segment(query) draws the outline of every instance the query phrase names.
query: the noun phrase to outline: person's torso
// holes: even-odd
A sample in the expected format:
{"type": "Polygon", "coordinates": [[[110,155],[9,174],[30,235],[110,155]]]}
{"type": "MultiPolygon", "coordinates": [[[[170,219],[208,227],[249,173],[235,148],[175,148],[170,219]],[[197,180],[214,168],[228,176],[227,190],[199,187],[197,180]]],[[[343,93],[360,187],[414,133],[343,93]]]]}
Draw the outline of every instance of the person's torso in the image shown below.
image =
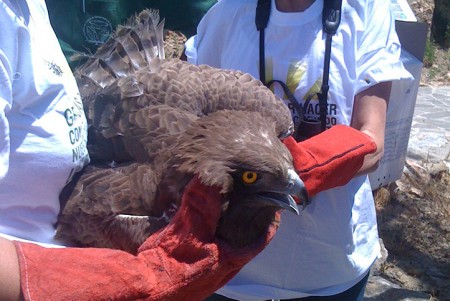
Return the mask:
{"type": "Polygon", "coordinates": [[[20,5],[20,14],[18,15],[17,64],[13,65],[12,102],[10,109],[6,114],[10,129],[10,146],[9,169],[5,177],[0,180],[0,232],[27,239],[44,242],[51,242],[55,223],[59,210],[59,193],[74,173],[80,170],[89,160],[86,147],[87,137],[87,125],[78,89],[74,78],[50,26],[44,4],[37,1],[27,1],[28,5],[22,0],[13,0],[12,5],[20,5]],[[28,18],[28,9],[32,17],[28,18]]]}
{"type": "MultiPolygon", "coordinates": [[[[287,299],[311,295],[334,294],[349,288],[362,278],[379,253],[376,221],[372,193],[367,178],[363,176],[353,180],[346,186],[322,192],[313,198],[312,204],[295,217],[284,212],[281,226],[274,240],[262,253],[243,268],[219,293],[231,298],[242,300],[287,299]]],[[[272,8],[269,24],[265,31],[265,52],[266,82],[275,79],[285,82],[301,105],[310,96],[320,91],[324,66],[325,36],[322,32],[322,1],[317,1],[304,13],[283,14],[272,8]]],[[[197,53],[197,64],[204,63],[226,69],[238,69],[259,78],[259,34],[254,24],[256,1],[245,1],[236,9],[230,11],[220,41],[211,42],[199,39],[198,44],[206,43],[214,49],[205,48],[197,53]]],[[[350,124],[357,79],[357,43],[352,22],[342,23],[337,35],[333,37],[330,67],[330,90],[328,96],[327,127],[337,124],[350,124]]],[[[306,109],[306,116],[319,119],[318,99],[315,95],[306,109]]],[[[287,98],[280,86],[275,84],[273,90],[289,105],[287,98]]],[[[294,121],[298,116],[293,112],[294,121]]]]}

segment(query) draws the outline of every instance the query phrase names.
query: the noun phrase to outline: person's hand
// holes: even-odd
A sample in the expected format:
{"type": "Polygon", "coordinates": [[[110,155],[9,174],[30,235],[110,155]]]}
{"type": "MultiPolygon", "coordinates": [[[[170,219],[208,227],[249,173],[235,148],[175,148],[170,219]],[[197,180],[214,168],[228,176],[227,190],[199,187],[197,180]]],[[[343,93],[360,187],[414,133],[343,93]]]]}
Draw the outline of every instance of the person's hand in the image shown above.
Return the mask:
{"type": "Polygon", "coordinates": [[[347,184],[356,174],[361,167],[364,161],[364,157],[369,154],[375,152],[376,148],[375,142],[367,135],[351,127],[343,125],[335,125],[329,129],[313,137],[301,142],[296,142],[292,135],[282,141],[290,151],[294,161],[294,166],[297,172],[304,183],[309,197],[311,197],[322,191],[347,184]]]}
{"type": "Polygon", "coordinates": [[[233,249],[223,241],[218,240],[215,236],[216,227],[221,214],[222,198],[218,188],[205,186],[195,177],[185,190],[181,206],[169,225],[147,239],[139,249],[137,256],[118,250],[90,248],[45,249],[33,244],[15,242],[19,256],[22,291],[26,300],[198,300],[202,300],[220,288],[269,243],[276,231],[275,226],[271,226],[257,244],[243,249],[233,249]]]}

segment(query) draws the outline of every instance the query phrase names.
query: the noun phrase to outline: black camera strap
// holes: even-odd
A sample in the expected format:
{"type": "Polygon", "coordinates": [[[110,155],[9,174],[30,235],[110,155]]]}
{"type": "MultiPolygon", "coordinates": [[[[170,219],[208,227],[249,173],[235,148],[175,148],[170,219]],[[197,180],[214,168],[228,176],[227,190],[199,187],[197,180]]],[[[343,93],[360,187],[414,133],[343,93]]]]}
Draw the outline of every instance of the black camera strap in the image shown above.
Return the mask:
{"type": "MultiPolygon", "coordinates": [[[[340,23],[341,15],[342,0],[324,0],[324,5],[322,17],[323,30],[326,34],[325,46],[324,65],[323,77],[321,90],[317,95],[319,100],[321,131],[326,130],[327,100],[329,88],[329,73],[331,53],[332,37],[336,33],[340,23]]],[[[265,39],[264,32],[269,20],[271,5],[271,0],[258,0],[256,11],[255,23],[257,29],[260,33],[259,44],[259,64],[260,80],[268,87],[275,83],[280,84],[294,109],[296,110],[300,120],[304,120],[304,113],[309,102],[306,102],[302,108],[284,82],[277,80],[273,80],[267,83],[266,84],[265,67],[265,39]]],[[[308,97],[310,101],[311,97],[308,97]]]]}

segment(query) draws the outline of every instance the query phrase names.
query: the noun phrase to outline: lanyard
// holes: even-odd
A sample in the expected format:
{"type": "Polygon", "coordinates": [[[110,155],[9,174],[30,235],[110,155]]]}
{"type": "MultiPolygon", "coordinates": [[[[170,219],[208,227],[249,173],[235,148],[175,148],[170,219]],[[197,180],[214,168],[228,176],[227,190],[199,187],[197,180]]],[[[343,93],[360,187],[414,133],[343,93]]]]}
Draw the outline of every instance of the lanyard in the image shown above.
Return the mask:
{"type": "MultiPolygon", "coordinates": [[[[324,0],[324,6],[322,16],[323,29],[326,34],[323,77],[321,90],[317,95],[319,100],[320,116],[320,131],[326,131],[327,102],[329,87],[329,71],[331,54],[332,36],[335,34],[340,23],[342,0],[324,0]]],[[[258,0],[256,11],[255,23],[257,29],[260,33],[259,42],[259,69],[261,82],[269,87],[273,84],[276,83],[280,84],[293,107],[296,110],[301,122],[304,120],[304,114],[308,104],[312,96],[308,97],[308,100],[303,107],[299,104],[284,82],[277,80],[273,80],[267,83],[266,84],[265,71],[265,38],[264,31],[267,26],[270,15],[271,4],[271,0],[258,0]]]]}

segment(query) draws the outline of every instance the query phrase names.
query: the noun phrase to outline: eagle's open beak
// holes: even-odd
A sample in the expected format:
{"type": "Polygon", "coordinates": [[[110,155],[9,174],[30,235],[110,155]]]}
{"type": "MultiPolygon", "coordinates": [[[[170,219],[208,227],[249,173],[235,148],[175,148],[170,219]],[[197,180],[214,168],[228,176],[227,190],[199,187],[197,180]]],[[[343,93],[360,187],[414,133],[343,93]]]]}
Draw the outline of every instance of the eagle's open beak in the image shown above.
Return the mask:
{"type": "Polygon", "coordinates": [[[288,179],[287,184],[281,187],[260,193],[260,197],[276,205],[282,209],[285,209],[293,212],[299,215],[299,209],[297,204],[292,196],[297,196],[306,206],[309,202],[307,192],[305,186],[303,182],[298,175],[294,170],[290,170],[288,179]]]}

